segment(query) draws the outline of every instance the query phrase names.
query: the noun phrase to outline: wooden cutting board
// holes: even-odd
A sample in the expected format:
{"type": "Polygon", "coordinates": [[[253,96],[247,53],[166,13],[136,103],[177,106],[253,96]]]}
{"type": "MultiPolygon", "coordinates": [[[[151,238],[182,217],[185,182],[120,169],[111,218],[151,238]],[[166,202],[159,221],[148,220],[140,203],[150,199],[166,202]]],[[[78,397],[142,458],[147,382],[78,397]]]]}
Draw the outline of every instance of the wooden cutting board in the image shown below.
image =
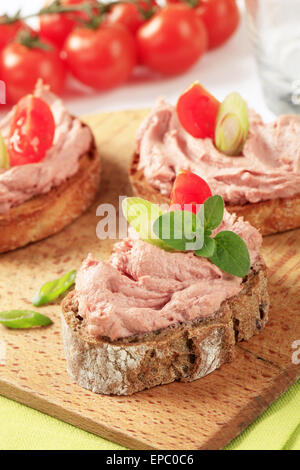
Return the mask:
{"type": "MultiPolygon", "coordinates": [[[[260,335],[237,347],[236,360],[204,378],[190,384],[176,383],[159,387],[128,397],[108,397],[94,394],[73,384],[65,370],[65,362],[60,333],[59,305],[51,305],[40,309],[54,320],[54,325],[48,328],[25,331],[8,330],[0,326],[0,393],[10,398],[125,446],[136,449],[220,449],[244,429],[300,376],[300,366],[292,362],[297,356],[294,342],[300,339],[300,229],[264,239],[263,254],[269,267],[269,282],[272,307],[268,326],[260,335]],[[6,360],[2,357],[6,348],[6,360]]],[[[90,116],[86,120],[94,130],[103,160],[103,175],[100,192],[96,202],[87,213],[61,233],[46,240],[0,257],[0,310],[32,308],[30,300],[43,283],[79,266],[90,251],[106,259],[109,255],[114,241],[99,241],[96,236],[96,226],[100,219],[96,215],[96,208],[100,203],[111,202],[118,204],[118,195],[131,195],[127,174],[131,154],[134,149],[134,133],[145,112],[139,110],[90,116]]]]}

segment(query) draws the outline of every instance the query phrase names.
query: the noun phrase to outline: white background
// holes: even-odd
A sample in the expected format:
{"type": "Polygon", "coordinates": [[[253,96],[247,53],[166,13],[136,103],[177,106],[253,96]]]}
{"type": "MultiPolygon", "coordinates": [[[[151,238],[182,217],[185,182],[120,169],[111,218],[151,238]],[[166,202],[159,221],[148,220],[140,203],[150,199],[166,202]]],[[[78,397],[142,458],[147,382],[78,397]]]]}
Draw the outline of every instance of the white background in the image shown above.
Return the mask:
{"type": "MultiPolygon", "coordinates": [[[[66,92],[64,97],[71,112],[79,115],[104,111],[145,107],[151,106],[158,96],[163,96],[175,103],[178,95],[194,81],[198,80],[221,100],[231,91],[238,91],[248,101],[249,105],[257,110],[267,120],[272,119],[273,115],[267,108],[264,102],[257,74],[257,70],[247,35],[243,1],[239,1],[243,14],[243,20],[237,33],[222,47],[205,55],[190,71],[178,77],[170,78],[163,78],[151,75],[142,69],[137,72],[130,82],[114,90],[101,93],[92,91],[79,86],[72,81],[71,85],[72,91],[66,92]]],[[[14,14],[20,7],[24,13],[32,13],[43,6],[44,0],[0,0],[0,14],[7,13],[14,14]]]]}

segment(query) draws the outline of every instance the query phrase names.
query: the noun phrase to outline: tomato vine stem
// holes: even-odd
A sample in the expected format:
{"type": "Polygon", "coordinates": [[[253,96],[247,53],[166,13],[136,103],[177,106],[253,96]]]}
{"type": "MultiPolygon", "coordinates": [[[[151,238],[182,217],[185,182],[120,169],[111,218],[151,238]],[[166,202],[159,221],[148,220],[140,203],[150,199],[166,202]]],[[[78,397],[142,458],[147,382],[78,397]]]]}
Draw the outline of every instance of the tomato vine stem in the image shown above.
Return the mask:
{"type": "MultiPolygon", "coordinates": [[[[15,15],[10,16],[6,14],[0,18],[0,24],[11,24],[18,21],[25,21],[31,18],[44,15],[62,14],[82,12],[87,14],[88,18],[84,20],[84,19],[76,17],[75,19],[79,22],[92,29],[97,29],[103,20],[104,15],[108,13],[113,6],[123,3],[132,3],[136,5],[140,13],[143,17],[146,20],[150,19],[155,12],[150,0],[145,0],[145,2],[150,8],[143,8],[137,0],[131,0],[123,1],[117,0],[112,2],[106,3],[99,2],[98,0],[90,1],[86,1],[77,5],[63,5],[61,0],[55,0],[54,2],[34,13],[22,16],[22,10],[18,10],[15,15]]],[[[187,0],[192,2],[198,0],[187,0]]]]}

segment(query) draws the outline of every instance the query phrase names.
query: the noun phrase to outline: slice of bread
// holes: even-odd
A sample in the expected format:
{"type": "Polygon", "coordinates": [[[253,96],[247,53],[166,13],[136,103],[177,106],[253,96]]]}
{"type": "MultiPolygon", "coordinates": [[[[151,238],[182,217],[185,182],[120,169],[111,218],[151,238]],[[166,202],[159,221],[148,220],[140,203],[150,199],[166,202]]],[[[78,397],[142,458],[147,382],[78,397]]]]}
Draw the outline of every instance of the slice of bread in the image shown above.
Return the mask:
{"type": "Polygon", "coordinates": [[[99,187],[100,177],[100,158],[93,138],[89,151],[80,157],[79,166],[77,173],[58,186],[53,188],[47,193],[36,196],[25,202],[15,207],[11,208],[8,213],[0,216],[0,253],[7,252],[45,238],[58,232],[77,218],[89,207],[94,200],[99,187]]]}
{"type": "Polygon", "coordinates": [[[68,371],[73,380],[80,386],[101,394],[129,395],[142,390],[176,381],[189,382],[205,376],[234,358],[235,346],[236,342],[247,340],[259,332],[268,321],[269,299],[267,289],[266,268],[262,260],[250,270],[243,282],[243,287],[239,294],[223,302],[219,310],[209,317],[201,318],[201,311],[198,319],[188,323],[177,324],[168,328],[153,332],[129,337],[122,340],[114,341],[101,337],[96,338],[88,335],[85,322],[78,314],[78,305],[75,290],[68,294],[62,305],[62,331],[68,371]]]}
{"type": "MultiPolygon", "coordinates": [[[[234,213],[239,217],[242,217],[261,232],[262,235],[268,235],[293,229],[300,227],[300,194],[290,198],[281,198],[242,205],[234,205],[226,204],[226,208],[229,212],[234,213]]],[[[158,204],[169,203],[169,198],[163,195],[156,189],[151,186],[146,180],[143,171],[138,169],[139,155],[135,154],[133,158],[129,173],[131,184],[135,195],[146,199],[158,204]]]]}

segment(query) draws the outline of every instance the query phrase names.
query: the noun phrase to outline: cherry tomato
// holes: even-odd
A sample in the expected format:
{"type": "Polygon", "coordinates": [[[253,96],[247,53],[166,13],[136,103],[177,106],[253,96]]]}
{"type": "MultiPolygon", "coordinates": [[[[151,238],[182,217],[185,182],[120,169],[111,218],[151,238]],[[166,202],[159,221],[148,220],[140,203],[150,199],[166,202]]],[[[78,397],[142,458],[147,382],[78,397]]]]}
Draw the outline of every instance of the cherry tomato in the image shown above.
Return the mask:
{"type": "Polygon", "coordinates": [[[120,25],[102,25],[96,30],[82,27],[74,30],[68,38],[64,47],[64,51],[66,58],[66,62],[70,70],[76,78],[86,85],[99,89],[107,89],[118,85],[126,81],[129,77],[136,63],[136,48],[134,39],[131,33],[124,27],[120,25]]]}
{"type": "MultiPolygon", "coordinates": [[[[63,48],[62,47],[65,41],[68,36],[74,28],[74,27],[78,25],[76,18],[87,19],[85,12],[69,12],[71,13],[56,14],[40,15],[40,33],[41,37],[45,38],[51,42],[59,48],[63,48]]],[[[88,0],[62,0],[62,5],[69,6],[84,3],[88,0]]]]}
{"type": "Polygon", "coordinates": [[[235,0],[200,0],[199,5],[196,9],[197,16],[202,19],[207,29],[208,34],[209,46],[210,49],[217,47],[224,43],[232,35],[239,25],[240,17],[239,10],[235,0]]]}
{"type": "Polygon", "coordinates": [[[175,205],[180,205],[182,210],[188,210],[187,205],[192,205],[192,212],[196,214],[199,209],[199,205],[203,204],[205,200],[212,196],[211,190],[205,180],[193,173],[189,171],[182,170],[177,176],[174,183],[170,199],[170,206],[175,205]]]}
{"type": "Polygon", "coordinates": [[[197,138],[210,138],[214,139],[217,114],[221,103],[204,88],[200,84],[196,82],[181,95],[177,103],[177,114],[180,122],[184,129],[193,136],[197,138]]]}
{"type": "Polygon", "coordinates": [[[157,6],[155,1],[147,3],[147,2],[140,1],[137,3],[120,3],[113,6],[108,14],[106,19],[108,24],[121,24],[131,31],[131,33],[135,35],[139,28],[145,23],[147,19],[145,15],[140,11],[139,7],[146,12],[148,12],[153,8],[157,6]]]}
{"type": "Polygon", "coordinates": [[[46,44],[50,49],[43,49],[35,46],[29,47],[17,42],[14,42],[7,45],[2,52],[0,64],[0,75],[2,80],[6,83],[7,103],[15,103],[25,95],[33,92],[36,83],[39,78],[42,78],[44,82],[48,84],[53,92],[59,94],[62,90],[64,86],[66,75],[66,68],[57,51],[51,43],[46,44]]]}
{"type": "MultiPolygon", "coordinates": [[[[20,21],[18,21],[13,23],[7,24],[0,24],[0,51],[9,43],[14,40],[16,36],[22,28],[23,29],[29,30],[30,28],[24,23],[20,21]]],[[[0,19],[1,21],[1,16],[0,19]]]]}
{"type": "Polygon", "coordinates": [[[188,6],[181,4],[177,5],[170,5],[158,12],[150,21],[140,28],[137,34],[137,39],[139,54],[142,62],[150,68],[165,75],[175,75],[183,72],[195,63],[205,52],[207,45],[207,37],[206,30],[201,20],[197,18],[193,10],[188,6]]]}
{"type": "Polygon", "coordinates": [[[10,138],[8,147],[10,158],[10,166],[16,166],[39,162],[44,158],[48,149],[52,146],[55,133],[55,121],[51,110],[47,103],[41,99],[31,95],[27,95],[18,102],[13,117],[10,132],[10,138]]]}

